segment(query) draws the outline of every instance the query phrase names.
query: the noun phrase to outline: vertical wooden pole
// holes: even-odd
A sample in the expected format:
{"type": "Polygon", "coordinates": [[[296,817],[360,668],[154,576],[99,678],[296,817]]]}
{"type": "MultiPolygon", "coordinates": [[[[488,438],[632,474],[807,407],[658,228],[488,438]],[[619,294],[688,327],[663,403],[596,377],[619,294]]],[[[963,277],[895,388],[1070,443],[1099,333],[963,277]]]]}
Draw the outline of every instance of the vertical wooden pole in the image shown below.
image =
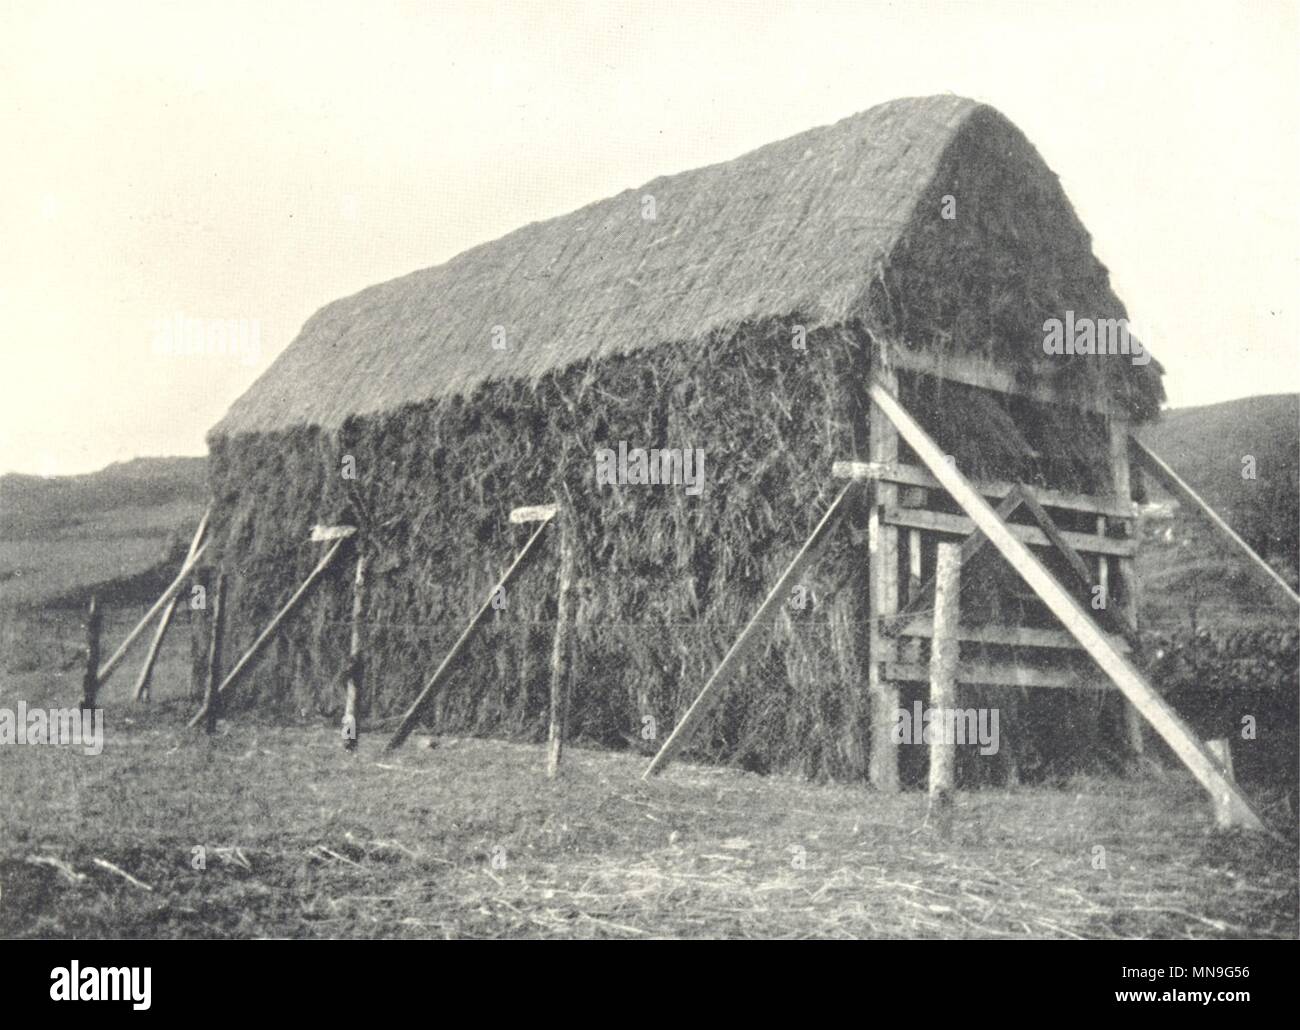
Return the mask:
{"type": "Polygon", "coordinates": [[[360,698],[364,676],[364,599],[367,565],[367,558],[358,540],[351,621],[351,631],[348,672],[342,730],[343,748],[348,751],[356,750],[359,734],[358,718],[360,698]]]}
{"type": "MultiPolygon", "coordinates": [[[[1100,554],[1098,558],[1098,573],[1097,584],[1104,609],[1108,610],[1110,602],[1110,564],[1108,555],[1100,554]]],[[[1107,518],[1103,515],[1096,518],[1096,532],[1099,537],[1105,537],[1107,530],[1107,518]]]]}
{"type": "Polygon", "coordinates": [[[208,657],[204,709],[204,725],[205,731],[209,736],[215,732],[220,706],[220,697],[218,686],[221,676],[222,655],[225,617],[225,572],[218,572],[214,593],[211,598],[211,633],[208,657]]]}
{"type": "MultiPolygon", "coordinates": [[[[920,529],[911,529],[907,531],[908,549],[908,569],[905,598],[908,606],[916,602],[923,586],[922,577],[922,535],[920,529]]],[[[922,660],[922,639],[894,635],[899,661],[911,664],[919,664],[922,660]]],[[[925,508],[927,491],[912,488],[900,491],[900,504],[905,507],[925,508]]]]}
{"type": "Polygon", "coordinates": [[[171,600],[165,608],[146,658],[134,691],[134,701],[148,701],[150,697],[150,682],[155,663],[168,630],[180,598],[178,593],[171,600]]]}
{"type": "Polygon", "coordinates": [[[563,510],[557,517],[560,523],[560,560],[557,590],[556,619],[551,662],[550,693],[550,716],[546,775],[549,779],[557,777],[560,766],[570,698],[570,672],[567,652],[572,618],[572,583],[574,568],[572,514],[563,510]]]}
{"type": "Polygon", "coordinates": [[[98,674],[100,647],[100,637],[102,626],[102,613],[98,606],[96,597],[92,595],[89,603],[87,625],[87,661],[83,681],[82,709],[94,710],[99,682],[98,674]]]}
{"type": "Polygon", "coordinates": [[[920,529],[910,529],[908,536],[908,557],[909,561],[907,599],[910,603],[919,592],[922,585],[922,538],[920,529]]]}
{"type": "Polygon", "coordinates": [[[953,710],[957,707],[956,680],[959,656],[960,545],[941,541],[938,545],[935,584],[935,610],[930,662],[930,709],[940,721],[929,724],[934,729],[929,747],[929,803],[941,834],[946,838],[951,832],[951,795],[955,780],[955,741],[949,735],[953,710]]]}
{"type": "MultiPolygon", "coordinates": [[[[1132,501],[1132,479],[1129,444],[1130,426],[1129,421],[1112,417],[1108,421],[1110,461],[1113,493],[1124,502],[1132,501]]],[[[1116,568],[1122,605],[1118,614],[1136,643],[1139,624],[1139,609],[1140,597],[1133,558],[1118,558],[1116,568]]],[[[1145,721],[1131,701],[1123,700],[1123,707],[1125,743],[1130,754],[1136,760],[1145,752],[1145,721]]]]}
{"type": "MultiPolygon", "coordinates": [[[[878,791],[893,792],[899,789],[898,752],[893,733],[899,707],[898,686],[884,677],[886,664],[895,658],[895,642],[881,632],[882,618],[896,612],[898,607],[899,533],[897,527],[885,525],[881,517],[883,507],[897,502],[897,485],[874,479],[868,521],[868,597],[869,643],[868,689],[871,721],[870,782],[878,791]]],[[[898,437],[896,428],[876,404],[871,406],[869,420],[868,461],[887,464],[896,462],[898,457],[898,437]]],[[[897,393],[897,375],[888,365],[884,343],[876,342],[873,347],[872,361],[874,380],[892,393],[897,393]]]]}
{"type": "MultiPolygon", "coordinates": [[[[1228,737],[1206,741],[1206,749],[1219,760],[1228,781],[1235,782],[1232,754],[1228,737]]],[[[1216,823],[1220,828],[1230,828],[1235,824],[1233,802],[1231,795],[1225,794],[1214,796],[1214,808],[1216,823]]]]}

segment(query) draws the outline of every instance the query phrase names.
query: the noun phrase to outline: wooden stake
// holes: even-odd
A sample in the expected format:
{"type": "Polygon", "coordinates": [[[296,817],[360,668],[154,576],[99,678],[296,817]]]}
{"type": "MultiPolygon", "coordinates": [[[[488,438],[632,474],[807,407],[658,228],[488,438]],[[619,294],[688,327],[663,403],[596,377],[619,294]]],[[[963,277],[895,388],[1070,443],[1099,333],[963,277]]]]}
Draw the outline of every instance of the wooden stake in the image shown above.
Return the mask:
{"type": "Polygon", "coordinates": [[[561,760],[569,706],[571,677],[567,651],[572,617],[572,585],[574,561],[571,516],[564,515],[560,527],[560,564],[558,576],[556,622],[551,661],[550,692],[550,715],[546,774],[548,778],[556,778],[561,760]]]}
{"type": "MultiPolygon", "coordinates": [[[[335,540],[331,547],[295,593],[285,604],[227,676],[215,692],[219,695],[232,688],[252,665],[285,621],[307,597],[346,543],[347,538],[335,540]]],[[[187,725],[191,728],[198,725],[206,716],[207,703],[204,708],[194,715],[187,725]]]]}
{"type": "Polygon", "coordinates": [[[708,680],[686,713],[646,769],[642,778],[647,779],[664,769],[689,741],[699,724],[721,697],[730,676],[761,638],[759,632],[789,596],[789,589],[837,525],[853,482],[849,482],[839,493],[813,532],[797,553],[708,680]]]}
{"type": "Polygon", "coordinates": [[[873,381],[869,396],[897,427],[902,436],[972,520],[1122,692],[1149,721],[1212,796],[1224,793],[1231,799],[1233,823],[1261,831],[1264,823],[1243,793],[1223,775],[1219,763],[1171,707],[1128,660],[1112,644],[1104,632],[1027,547],[1009,529],[959,471],[947,462],[940,448],[891,393],[873,381]]]}
{"type": "MultiPolygon", "coordinates": [[[[1229,738],[1220,738],[1206,742],[1206,748],[1219,760],[1226,778],[1235,783],[1232,755],[1229,738]]],[[[1215,797],[1214,804],[1216,823],[1220,828],[1230,828],[1233,824],[1232,798],[1226,792],[1215,797]]]]}
{"type": "Polygon", "coordinates": [[[134,700],[138,702],[150,700],[150,681],[156,660],[180,599],[179,593],[170,600],[164,611],[147,655],[134,691],[134,700]]]}
{"type": "MultiPolygon", "coordinates": [[[[960,545],[941,541],[938,545],[936,576],[934,625],[930,659],[930,709],[944,716],[943,726],[947,726],[947,714],[957,707],[956,678],[959,656],[960,545]]],[[[929,790],[932,806],[937,799],[946,804],[955,781],[955,741],[948,739],[947,732],[933,733],[929,751],[930,763],[929,790]]]]}
{"type": "Polygon", "coordinates": [[[215,731],[220,709],[220,698],[217,686],[220,680],[221,672],[225,615],[225,573],[219,571],[211,601],[211,633],[208,656],[204,710],[204,728],[207,735],[212,735],[215,731]]]}
{"type": "Polygon", "coordinates": [[[364,600],[367,560],[366,554],[358,549],[354,583],[349,661],[342,731],[343,747],[347,751],[356,750],[359,734],[359,705],[364,676],[364,600]]]}
{"type": "Polygon", "coordinates": [[[98,606],[96,597],[92,595],[89,603],[87,625],[87,660],[83,680],[82,708],[88,711],[94,709],[99,682],[97,672],[99,665],[100,639],[102,624],[102,613],[98,606]]]}
{"type": "MultiPolygon", "coordinates": [[[[1133,490],[1129,440],[1131,427],[1127,419],[1112,418],[1108,420],[1109,450],[1113,494],[1122,502],[1131,504],[1133,490]]],[[[1135,650],[1140,647],[1139,623],[1140,597],[1135,563],[1132,558],[1116,558],[1116,570],[1119,579],[1120,607],[1117,617],[1135,650]]],[[[1132,702],[1123,700],[1123,729],[1124,737],[1135,767],[1139,766],[1145,750],[1144,721],[1132,702]]],[[[1133,526],[1131,519],[1127,524],[1133,526]]]]}
{"type": "Polygon", "coordinates": [[[910,529],[908,535],[909,546],[908,553],[909,564],[907,599],[909,603],[913,601],[919,593],[922,585],[922,538],[920,529],[910,529]]]}
{"type": "MultiPolygon", "coordinates": [[[[883,632],[885,620],[898,611],[899,529],[883,522],[881,508],[897,503],[899,487],[885,480],[871,480],[872,493],[868,519],[868,700],[870,711],[869,779],[874,788],[885,793],[899,790],[898,749],[893,732],[899,706],[899,687],[885,676],[886,664],[896,657],[896,640],[883,632]]],[[[868,458],[871,463],[892,464],[898,460],[898,434],[893,424],[875,405],[869,411],[868,440],[868,458]]],[[[897,391],[897,377],[888,363],[889,356],[883,343],[872,348],[873,376],[897,391]]]]}
{"type": "Polygon", "coordinates": [[[493,612],[492,601],[497,592],[508,586],[524,567],[533,553],[536,544],[550,522],[550,518],[540,523],[510,567],[491,591],[483,604],[454,644],[439,666],[405,714],[400,725],[387,744],[385,750],[392,751],[399,747],[414,729],[425,706],[453,669],[456,662],[493,612]]]}

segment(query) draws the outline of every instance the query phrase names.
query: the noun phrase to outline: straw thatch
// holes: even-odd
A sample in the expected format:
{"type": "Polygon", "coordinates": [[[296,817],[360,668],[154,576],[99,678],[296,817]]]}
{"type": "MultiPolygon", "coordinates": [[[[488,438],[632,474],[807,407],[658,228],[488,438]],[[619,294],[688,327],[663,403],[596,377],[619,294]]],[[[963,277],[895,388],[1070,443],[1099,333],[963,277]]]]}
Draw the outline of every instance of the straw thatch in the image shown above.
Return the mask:
{"type": "MultiPolygon", "coordinates": [[[[231,652],[246,644],[318,557],[306,534],[314,521],[357,521],[371,555],[367,704],[371,718],[403,708],[525,536],[506,519],[512,505],[559,500],[578,527],[573,732],[588,741],[643,747],[648,716],[662,739],[832,497],[831,462],[865,454],[871,348],[878,339],[927,350],[937,369],[954,349],[985,354],[1013,368],[1041,351],[1043,317],[1063,311],[1117,318],[1124,312],[1057,182],[1021,134],[992,109],[954,97],[898,101],[713,167],[664,179],[325,307],[210,435],[216,554],[231,575],[231,652]],[[665,487],[595,485],[593,452],[622,441],[632,446],[703,448],[707,461],[703,496],[665,487]],[[957,219],[939,217],[945,195],[956,197],[957,219]],[[339,475],[343,455],[355,462],[356,480],[339,475]],[[644,197],[654,197],[656,219],[642,219],[644,197]],[[805,351],[791,345],[798,326],[808,331],[805,351]],[[505,329],[505,350],[492,347],[494,326],[505,329]]],[[[806,579],[811,605],[784,613],[697,740],[696,753],[749,766],[853,778],[866,768],[863,512],[857,511],[806,579]]],[[[921,376],[902,376],[903,398],[967,472],[1086,490],[1107,489],[1105,427],[1076,409],[1050,409],[921,376]]],[[[439,700],[432,716],[447,730],[538,736],[545,722],[555,562],[550,552],[522,578],[503,611],[439,700]]],[[[241,698],[283,711],[337,709],[337,673],[346,657],[349,572],[340,566],[307,614],[290,626],[241,698]]],[[[1140,419],[1160,402],[1159,366],[1093,358],[1061,362],[1054,372],[1063,391],[1106,396],[1140,419]]],[[[1023,703],[1023,718],[1080,749],[1116,715],[1113,705],[1055,698],[1023,703]]]]}
{"type": "MultiPolygon", "coordinates": [[[[1055,177],[1021,133],[993,109],[957,96],[899,100],[754,151],[735,160],[659,179],[559,218],[530,225],[430,269],[377,285],[328,305],[310,319],[297,339],[213,431],[218,435],[265,431],[297,424],[337,427],[347,416],[392,410],[406,403],[462,394],[493,378],[539,378],[566,365],[676,342],[698,342],[741,325],[800,315],[809,329],[858,321],[894,330],[910,343],[1041,356],[1042,318],[1071,309],[1097,317],[1122,317],[1125,313],[1055,177]],[[989,234],[991,216],[1007,207],[1016,211],[1002,238],[989,234]],[[956,198],[957,219],[939,217],[944,195],[956,198]],[[504,330],[505,349],[492,347],[497,326],[504,330]],[[645,198],[653,198],[655,218],[643,218],[645,198]]],[[[1153,372],[1116,361],[1098,365],[1130,385],[1139,413],[1151,414],[1160,388],[1153,372]]]]}

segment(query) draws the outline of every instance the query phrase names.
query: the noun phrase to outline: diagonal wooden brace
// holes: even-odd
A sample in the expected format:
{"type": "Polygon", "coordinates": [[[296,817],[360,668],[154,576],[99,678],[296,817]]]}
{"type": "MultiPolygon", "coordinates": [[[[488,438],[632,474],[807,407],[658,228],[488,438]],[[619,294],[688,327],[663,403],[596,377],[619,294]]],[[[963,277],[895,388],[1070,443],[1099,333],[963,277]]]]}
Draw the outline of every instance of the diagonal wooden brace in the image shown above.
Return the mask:
{"type": "Polygon", "coordinates": [[[642,779],[648,779],[666,767],[677,753],[687,744],[703,719],[720,699],[731,674],[741,663],[744,657],[761,638],[759,631],[769,620],[788,596],[790,586],[812,559],[838,523],[854,484],[850,482],[844,486],[822,518],[714,671],[690,707],[644,772],[642,779]]]}

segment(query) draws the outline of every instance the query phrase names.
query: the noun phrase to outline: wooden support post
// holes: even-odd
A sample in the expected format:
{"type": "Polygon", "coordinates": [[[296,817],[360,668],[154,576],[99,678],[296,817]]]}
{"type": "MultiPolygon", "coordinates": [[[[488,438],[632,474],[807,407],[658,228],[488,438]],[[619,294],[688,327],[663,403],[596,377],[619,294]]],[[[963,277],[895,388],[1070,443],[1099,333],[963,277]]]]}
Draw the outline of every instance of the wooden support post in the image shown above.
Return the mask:
{"type": "Polygon", "coordinates": [[[358,544],[354,582],[349,657],[344,711],[341,732],[344,750],[356,750],[359,736],[359,707],[364,678],[364,656],[365,636],[364,611],[367,561],[367,557],[358,544]]]}
{"type": "MultiPolygon", "coordinates": [[[[941,835],[946,840],[951,834],[951,794],[955,781],[955,739],[948,734],[952,723],[950,715],[957,707],[956,677],[959,658],[960,545],[941,541],[938,546],[935,585],[935,610],[930,662],[930,709],[941,716],[929,746],[929,805],[941,835]]],[[[936,726],[932,715],[931,728],[936,726]]]]}
{"type": "Polygon", "coordinates": [[[537,528],[507,571],[489,593],[487,598],[461,634],[405,714],[400,725],[386,745],[385,751],[391,751],[401,746],[415,727],[424,708],[454,668],[457,661],[493,612],[492,601],[497,592],[508,586],[525,566],[554,513],[550,512],[537,528]]]}
{"type": "Polygon", "coordinates": [[[226,573],[219,571],[210,605],[211,632],[208,655],[204,711],[204,730],[209,736],[214,734],[220,710],[220,699],[218,685],[220,681],[224,638],[226,573]]]}
{"type": "MultiPolygon", "coordinates": [[[[1131,428],[1128,420],[1115,417],[1108,420],[1109,452],[1113,494],[1125,504],[1132,502],[1132,473],[1129,441],[1131,428]]],[[[1140,648],[1139,621],[1140,595],[1135,563],[1132,558],[1121,557],[1116,559],[1116,570],[1119,578],[1120,608],[1115,614],[1117,622],[1122,625],[1136,655],[1140,648]]],[[[1123,731],[1127,750],[1136,764],[1145,753],[1144,721],[1134,704],[1126,699],[1123,703],[1123,731]]],[[[1130,519],[1128,524],[1131,528],[1134,524],[1130,519]]]]}
{"type": "Polygon", "coordinates": [[[574,573],[573,532],[570,515],[566,513],[560,519],[560,560],[557,585],[556,620],[550,669],[550,714],[546,774],[549,779],[558,776],[569,709],[571,674],[568,653],[571,621],[573,617],[572,582],[574,573]]]}
{"type": "Polygon", "coordinates": [[[173,597],[164,610],[148,652],[134,691],[134,700],[138,702],[150,700],[150,682],[155,663],[181,597],[179,593],[173,597]]]}
{"type": "MultiPolygon", "coordinates": [[[[337,556],[346,542],[345,537],[336,539],[314,569],[245,653],[217,689],[218,696],[232,688],[252,665],[285,621],[308,596],[337,556]]],[[[206,716],[207,703],[187,724],[191,728],[198,725],[206,716]]]]}
{"type": "MultiPolygon", "coordinates": [[[[1225,777],[1231,782],[1235,782],[1232,754],[1229,738],[1220,738],[1206,742],[1206,747],[1220,763],[1225,777]]],[[[1214,797],[1214,807],[1216,823],[1220,828],[1230,828],[1233,824],[1233,802],[1231,797],[1226,791],[1214,797]]]]}
{"type": "Polygon", "coordinates": [[[714,671],[686,713],[645,770],[642,778],[647,779],[661,771],[689,741],[700,723],[721,697],[730,676],[761,638],[759,630],[770,622],[789,595],[789,590],[838,523],[848,496],[854,485],[851,481],[839,493],[810,536],[802,546],[714,671]]]}
{"type": "Polygon", "coordinates": [[[87,711],[94,710],[99,682],[98,677],[102,613],[98,606],[96,596],[92,595],[89,602],[87,622],[87,658],[83,681],[82,708],[87,711]]]}
{"type": "Polygon", "coordinates": [[[912,601],[920,591],[922,584],[922,538],[920,529],[910,529],[908,533],[908,551],[909,567],[907,601],[912,601]]]}
{"type": "MultiPolygon", "coordinates": [[[[885,793],[899,790],[898,749],[893,732],[899,707],[898,686],[885,677],[886,664],[896,658],[895,639],[884,634],[884,621],[898,611],[899,530],[882,519],[882,507],[898,503],[898,486],[883,480],[873,480],[868,521],[868,618],[869,622],[868,693],[871,733],[869,761],[869,779],[874,788],[885,793]]],[[[868,462],[893,465],[898,459],[898,436],[896,428],[877,406],[873,405],[869,414],[868,437],[868,462]]],[[[892,393],[897,393],[897,376],[890,364],[886,345],[878,342],[872,349],[872,376],[892,393]]]]}
{"type": "Polygon", "coordinates": [[[1198,512],[1236,548],[1248,559],[1251,568],[1262,575],[1265,580],[1293,603],[1300,606],[1300,596],[1186,483],[1161,459],[1130,433],[1129,439],[1131,456],[1167,490],[1179,500],[1198,512]]]}
{"type": "Polygon", "coordinates": [[[1027,547],[1012,532],[958,470],[948,462],[938,446],[890,392],[874,382],[869,390],[874,403],[886,413],[904,438],[959,505],[1093,659],[1158,732],[1213,797],[1225,792],[1231,800],[1233,824],[1263,830],[1263,821],[1243,793],[1223,776],[1220,765],[1172,708],[1112,643],[1086,612],[1027,547]]]}

